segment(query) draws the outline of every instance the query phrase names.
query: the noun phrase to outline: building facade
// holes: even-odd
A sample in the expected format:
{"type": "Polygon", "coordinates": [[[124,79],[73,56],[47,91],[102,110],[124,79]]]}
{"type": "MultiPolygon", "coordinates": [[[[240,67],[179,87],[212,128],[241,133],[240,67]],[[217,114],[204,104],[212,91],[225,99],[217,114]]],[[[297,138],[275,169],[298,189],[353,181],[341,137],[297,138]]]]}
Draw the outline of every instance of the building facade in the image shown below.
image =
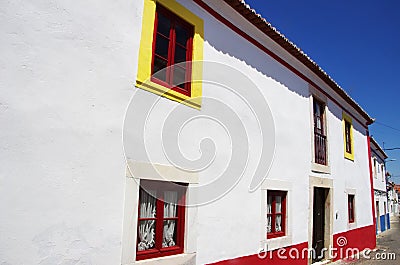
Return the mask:
{"type": "Polygon", "coordinates": [[[387,184],[387,177],[385,165],[385,161],[388,157],[386,154],[376,141],[371,136],[371,157],[372,169],[373,181],[374,193],[375,207],[376,229],[377,233],[382,232],[390,228],[390,219],[389,214],[393,208],[391,201],[392,201],[392,197],[391,193],[392,192],[388,193],[387,184]]]}
{"type": "Polygon", "coordinates": [[[389,181],[387,185],[388,199],[388,210],[390,217],[395,216],[397,216],[399,213],[399,206],[398,208],[399,202],[398,195],[399,197],[399,185],[398,185],[391,181],[389,181]]]}
{"type": "Polygon", "coordinates": [[[2,69],[2,87],[13,88],[13,93],[3,93],[4,123],[7,129],[1,132],[1,156],[5,158],[0,189],[1,207],[6,218],[0,221],[0,263],[9,264],[204,264],[308,264],[324,260],[336,260],[350,255],[348,249],[375,248],[375,205],[368,125],[372,123],[372,118],[312,60],[242,1],[139,0],[135,1],[107,1],[77,4],[66,1],[46,1],[24,5],[13,2],[6,2],[1,24],[8,37],[0,44],[9,67],[2,69]]]}

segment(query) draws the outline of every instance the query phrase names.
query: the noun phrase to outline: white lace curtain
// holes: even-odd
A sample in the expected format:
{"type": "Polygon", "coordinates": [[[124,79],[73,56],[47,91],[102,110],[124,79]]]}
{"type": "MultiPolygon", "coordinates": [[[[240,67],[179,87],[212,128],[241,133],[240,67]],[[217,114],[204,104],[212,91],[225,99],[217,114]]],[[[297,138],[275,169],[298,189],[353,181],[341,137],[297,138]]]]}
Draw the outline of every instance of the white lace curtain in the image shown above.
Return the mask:
{"type": "MultiPolygon", "coordinates": [[[[144,220],[139,222],[139,237],[138,250],[141,251],[149,249],[154,248],[155,244],[155,220],[144,220]]],[[[152,190],[140,190],[140,218],[156,218],[156,191],[152,190]]]]}
{"type": "MultiPolygon", "coordinates": [[[[178,193],[175,191],[165,191],[164,194],[164,218],[171,218],[176,217],[178,198],[178,193]]],[[[176,220],[170,220],[166,219],[168,220],[164,220],[163,239],[162,247],[169,247],[174,246],[176,245],[175,238],[175,232],[176,220]]]]}
{"type": "MultiPolygon", "coordinates": [[[[275,210],[275,228],[274,232],[281,232],[282,230],[282,215],[280,214],[282,211],[282,197],[280,196],[274,196],[275,200],[274,202],[275,210]]],[[[272,231],[272,209],[273,199],[272,201],[273,196],[269,196],[268,198],[267,205],[267,233],[271,233],[272,231]]]]}
{"type": "MultiPolygon", "coordinates": [[[[281,214],[277,215],[279,214],[276,215],[275,224],[275,232],[279,232],[282,231],[282,216],[281,214]]],[[[276,203],[276,213],[281,213],[282,211],[282,200],[281,196],[277,196],[275,197],[276,203]]]]}
{"type": "Polygon", "coordinates": [[[267,208],[267,233],[271,233],[272,231],[272,216],[268,214],[271,214],[272,212],[272,197],[270,196],[268,197],[267,208]]]}

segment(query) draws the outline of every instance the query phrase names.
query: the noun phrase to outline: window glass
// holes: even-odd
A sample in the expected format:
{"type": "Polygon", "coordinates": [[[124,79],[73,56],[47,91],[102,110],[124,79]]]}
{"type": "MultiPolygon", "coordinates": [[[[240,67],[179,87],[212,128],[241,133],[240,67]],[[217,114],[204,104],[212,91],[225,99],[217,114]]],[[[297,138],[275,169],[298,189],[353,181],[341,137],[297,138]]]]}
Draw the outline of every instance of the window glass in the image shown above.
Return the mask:
{"type": "Polygon", "coordinates": [[[284,236],[285,234],[285,225],[286,203],[286,191],[267,191],[267,201],[266,210],[267,214],[266,218],[267,218],[266,222],[267,228],[267,238],[271,238],[275,237],[284,236]]]}
{"type": "Polygon", "coordinates": [[[175,28],[176,38],[176,42],[181,45],[185,47],[187,46],[187,42],[189,38],[189,34],[188,32],[185,28],[178,24],[176,24],[175,28]]]}
{"type": "Polygon", "coordinates": [[[165,37],[169,37],[170,35],[171,23],[169,19],[160,12],[158,14],[157,33],[164,35],[165,37]]]}
{"type": "Polygon", "coordinates": [[[138,237],[139,235],[138,246],[138,251],[141,251],[151,249],[155,247],[155,242],[156,208],[156,191],[152,190],[144,191],[146,190],[140,190],[140,210],[139,215],[141,219],[146,219],[139,221],[139,232],[138,237]]]}
{"type": "Polygon", "coordinates": [[[165,192],[164,193],[164,200],[165,198],[164,207],[164,219],[163,240],[162,247],[169,247],[174,246],[176,245],[175,240],[176,242],[176,212],[178,200],[178,193],[175,191],[167,191],[165,192]]]}
{"type": "Polygon", "coordinates": [[[352,153],[351,140],[351,124],[347,121],[345,121],[345,134],[346,140],[345,138],[346,142],[346,152],[348,153],[352,153]]]}
{"type": "Polygon", "coordinates": [[[192,44],[193,26],[183,20],[162,6],[158,5],[156,10],[157,14],[156,25],[157,31],[155,34],[155,43],[153,52],[152,81],[188,96],[191,94],[190,73],[190,65],[192,50],[192,44]],[[179,63],[179,67],[175,65],[179,63]]]}

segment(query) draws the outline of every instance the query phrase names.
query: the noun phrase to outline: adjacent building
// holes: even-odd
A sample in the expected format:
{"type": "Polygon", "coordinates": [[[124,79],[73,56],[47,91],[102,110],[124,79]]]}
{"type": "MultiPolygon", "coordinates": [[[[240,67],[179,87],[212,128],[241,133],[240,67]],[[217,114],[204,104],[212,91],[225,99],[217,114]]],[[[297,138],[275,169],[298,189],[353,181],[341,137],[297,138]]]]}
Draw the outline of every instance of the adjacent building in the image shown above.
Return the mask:
{"type": "Polygon", "coordinates": [[[377,233],[382,232],[390,228],[390,220],[389,213],[393,210],[392,195],[388,195],[387,184],[387,172],[385,166],[385,161],[388,157],[384,151],[375,140],[375,139],[371,137],[371,156],[372,170],[374,193],[375,207],[376,229],[377,233]]]}
{"type": "Polygon", "coordinates": [[[309,264],[326,260],[336,260],[353,254],[353,249],[375,248],[376,217],[385,216],[384,169],[377,163],[385,159],[379,151],[375,168],[368,128],[373,120],[337,83],[303,52],[241,0],[137,0],[73,3],[69,1],[44,1],[22,5],[12,1],[5,3],[1,26],[8,37],[0,44],[8,67],[0,69],[2,76],[1,85],[10,89],[2,95],[3,129],[0,134],[1,155],[4,159],[0,189],[0,204],[3,217],[0,222],[0,263],[10,264],[233,264],[309,264]],[[374,196],[374,182],[379,195],[374,196]]]}
{"type": "Polygon", "coordinates": [[[387,186],[388,198],[388,204],[389,208],[388,210],[390,217],[395,216],[397,216],[399,213],[399,197],[400,189],[399,185],[398,185],[391,181],[389,181],[387,186]]]}

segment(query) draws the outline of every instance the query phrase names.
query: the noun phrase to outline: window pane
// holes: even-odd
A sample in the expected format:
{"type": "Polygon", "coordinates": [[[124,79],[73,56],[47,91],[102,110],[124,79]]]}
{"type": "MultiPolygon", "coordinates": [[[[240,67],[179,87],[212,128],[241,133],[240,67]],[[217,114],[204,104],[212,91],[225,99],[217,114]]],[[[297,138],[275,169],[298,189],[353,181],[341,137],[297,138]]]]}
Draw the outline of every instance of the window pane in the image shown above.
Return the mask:
{"type": "Polygon", "coordinates": [[[139,199],[140,203],[140,218],[155,218],[156,216],[156,191],[154,190],[147,190],[141,189],[140,191],[140,195],[139,199]]]}
{"type": "MultiPolygon", "coordinates": [[[[176,46],[175,53],[175,64],[182,62],[185,62],[186,60],[186,49],[179,46],[176,46]]],[[[183,67],[186,65],[181,64],[183,65],[179,65],[183,67]]]]}
{"type": "Polygon", "coordinates": [[[277,199],[275,199],[276,201],[276,213],[281,213],[282,211],[282,198],[283,197],[279,196],[274,197],[277,199]]]}
{"type": "Polygon", "coordinates": [[[323,134],[323,121],[324,109],[324,105],[315,99],[314,100],[314,108],[313,106],[314,112],[314,128],[315,128],[317,133],[319,133],[323,134]]]}
{"type": "Polygon", "coordinates": [[[150,249],[155,248],[155,220],[147,220],[145,221],[139,221],[139,229],[138,234],[139,238],[138,243],[138,251],[142,251],[150,249]]]}
{"type": "Polygon", "coordinates": [[[178,192],[174,191],[165,191],[164,194],[164,218],[167,218],[176,217],[176,212],[178,200],[178,192]]]}
{"type": "Polygon", "coordinates": [[[184,46],[185,48],[187,45],[187,40],[189,39],[189,35],[187,29],[186,29],[182,27],[178,24],[175,27],[176,38],[176,42],[184,46]]]}
{"type": "Polygon", "coordinates": [[[155,77],[160,80],[165,81],[166,81],[166,73],[167,61],[155,56],[154,60],[153,75],[155,77]]]}
{"type": "Polygon", "coordinates": [[[354,221],[354,195],[349,195],[348,198],[348,205],[349,217],[349,221],[352,222],[354,221]]]}
{"type": "Polygon", "coordinates": [[[270,214],[272,213],[272,196],[268,196],[267,207],[267,213],[270,214]]]}
{"type": "Polygon", "coordinates": [[[176,86],[180,87],[184,89],[185,85],[185,80],[186,70],[180,67],[174,67],[174,74],[173,81],[173,85],[176,86]]]}
{"type": "Polygon", "coordinates": [[[345,129],[346,145],[346,152],[350,153],[352,152],[351,147],[351,124],[349,122],[345,121],[345,129]]]}
{"type": "Polygon", "coordinates": [[[275,232],[281,232],[282,230],[282,215],[278,214],[276,215],[275,224],[275,232]]]}
{"type": "Polygon", "coordinates": [[[168,37],[169,37],[170,27],[171,27],[171,23],[169,19],[159,12],[158,13],[158,19],[157,32],[162,34],[168,37]]]}
{"type": "Polygon", "coordinates": [[[267,233],[271,233],[272,231],[272,218],[269,214],[267,217],[267,233]]]}
{"type": "Polygon", "coordinates": [[[321,107],[318,101],[314,100],[314,114],[318,116],[321,116],[321,107]]]}
{"type": "Polygon", "coordinates": [[[164,58],[164,59],[168,59],[168,52],[169,44],[169,40],[162,36],[158,34],[157,33],[156,46],[155,53],[160,56],[164,58]]]}
{"type": "Polygon", "coordinates": [[[349,196],[349,207],[352,212],[353,210],[354,197],[353,196],[349,196]]]}
{"type": "Polygon", "coordinates": [[[320,133],[322,130],[322,121],[320,116],[316,116],[315,119],[315,129],[316,127],[319,131],[320,133]]]}
{"type": "Polygon", "coordinates": [[[176,220],[166,220],[164,221],[163,238],[162,247],[168,247],[175,246],[176,244],[176,228],[175,230],[176,224],[176,220]]]}

